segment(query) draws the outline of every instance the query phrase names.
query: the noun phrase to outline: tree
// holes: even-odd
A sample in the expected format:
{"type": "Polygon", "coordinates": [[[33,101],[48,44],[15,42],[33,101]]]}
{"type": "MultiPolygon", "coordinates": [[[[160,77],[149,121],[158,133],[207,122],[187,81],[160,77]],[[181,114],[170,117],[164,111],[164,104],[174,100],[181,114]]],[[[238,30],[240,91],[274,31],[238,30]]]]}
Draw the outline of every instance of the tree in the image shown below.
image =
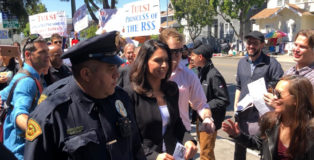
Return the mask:
{"type": "Polygon", "coordinates": [[[15,15],[18,19],[20,27],[17,29],[13,29],[13,32],[19,32],[23,31],[25,35],[28,35],[29,33],[29,27],[28,16],[31,15],[39,13],[46,12],[47,10],[44,4],[40,3],[40,0],[1,0],[0,3],[0,12],[7,12],[11,14],[9,15],[15,15]]]}
{"type": "MultiPolygon", "coordinates": [[[[99,8],[97,5],[98,4],[102,4],[104,9],[115,8],[115,6],[117,2],[117,0],[111,0],[110,3],[112,5],[109,5],[109,0],[84,0],[85,5],[86,5],[90,15],[93,20],[97,25],[98,23],[98,19],[94,12],[100,9],[99,8]]],[[[71,1],[71,3],[72,17],[73,17],[76,10],[75,0],[60,0],[63,1],[71,1]]]]}
{"type": "Polygon", "coordinates": [[[97,34],[95,33],[97,30],[97,25],[94,24],[92,25],[80,32],[80,36],[86,38],[87,39],[95,36],[97,34]]]}
{"type": "Polygon", "coordinates": [[[11,14],[11,15],[15,15],[18,18],[20,26],[20,29],[24,27],[28,21],[28,14],[26,8],[29,7],[34,7],[38,4],[40,0],[1,0],[0,3],[0,12],[7,12],[11,14]]]}
{"type": "Polygon", "coordinates": [[[215,16],[215,11],[213,7],[208,2],[208,0],[173,0],[171,1],[174,7],[175,11],[175,17],[180,23],[183,18],[187,21],[187,29],[192,40],[194,42],[195,39],[201,34],[202,28],[206,26],[211,24],[213,19],[213,16],[215,16]]]}
{"type": "Polygon", "coordinates": [[[230,25],[233,29],[236,36],[242,40],[243,40],[244,25],[249,21],[250,16],[253,16],[247,13],[253,8],[258,8],[262,6],[266,0],[210,0],[211,7],[212,6],[214,6],[216,13],[222,17],[226,22],[230,24],[230,25]],[[236,30],[234,24],[230,21],[233,19],[237,19],[240,23],[240,27],[239,32],[236,30]]]}

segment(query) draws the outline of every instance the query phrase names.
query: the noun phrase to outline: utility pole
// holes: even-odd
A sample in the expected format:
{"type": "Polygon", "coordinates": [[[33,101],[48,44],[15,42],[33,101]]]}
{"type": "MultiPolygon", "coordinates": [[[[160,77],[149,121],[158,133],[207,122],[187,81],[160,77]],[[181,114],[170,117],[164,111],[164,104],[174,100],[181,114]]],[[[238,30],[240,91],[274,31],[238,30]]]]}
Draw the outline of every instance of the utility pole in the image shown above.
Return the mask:
{"type": "Polygon", "coordinates": [[[168,0],[167,1],[167,29],[168,27],[168,9],[169,3],[168,5],[168,0]]]}

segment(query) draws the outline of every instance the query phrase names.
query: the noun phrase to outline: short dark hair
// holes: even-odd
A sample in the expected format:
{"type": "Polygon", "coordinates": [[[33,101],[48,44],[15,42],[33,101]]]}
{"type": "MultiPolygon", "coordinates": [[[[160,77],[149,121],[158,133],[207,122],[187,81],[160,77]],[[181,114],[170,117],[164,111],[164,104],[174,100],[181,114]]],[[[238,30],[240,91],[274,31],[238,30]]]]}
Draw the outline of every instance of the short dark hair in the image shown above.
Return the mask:
{"type": "Polygon", "coordinates": [[[151,86],[149,84],[146,77],[148,69],[148,61],[149,59],[158,48],[162,49],[166,51],[168,56],[168,65],[169,67],[165,77],[161,82],[161,88],[163,89],[167,84],[167,82],[171,74],[172,70],[171,71],[172,62],[171,55],[169,47],[165,44],[158,40],[148,40],[142,45],[138,54],[134,62],[133,62],[130,74],[130,80],[134,91],[140,94],[145,94],[143,95],[151,96],[152,92],[151,86]]]}
{"type": "Polygon", "coordinates": [[[303,30],[299,31],[295,37],[295,41],[297,39],[299,35],[301,35],[305,36],[308,40],[308,46],[312,48],[313,50],[314,48],[314,31],[313,29],[309,29],[307,30],[303,30]]]}
{"type": "MultiPolygon", "coordinates": [[[[51,35],[51,41],[54,39],[62,39],[62,37],[57,33],[55,33],[51,35]]],[[[52,41],[52,43],[53,43],[53,42],[52,41]]]]}
{"type": "Polygon", "coordinates": [[[29,38],[25,38],[22,42],[24,50],[21,51],[24,53],[22,53],[24,60],[25,58],[25,51],[28,51],[32,53],[32,52],[36,51],[36,47],[35,47],[34,43],[46,43],[45,39],[40,36],[38,36],[38,37],[30,42],[27,42],[29,38]]]}
{"type": "Polygon", "coordinates": [[[88,68],[92,70],[94,72],[96,72],[98,68],[95,62],[92,61],[98,61],[96,60],[95,60],[92,59],[88,60],[78,64],[72,64],[71,70],[72,68],[72,73],[75,79],[80,79],[81,75],[80,76],[80,71],[84,68],[88,68]]]}

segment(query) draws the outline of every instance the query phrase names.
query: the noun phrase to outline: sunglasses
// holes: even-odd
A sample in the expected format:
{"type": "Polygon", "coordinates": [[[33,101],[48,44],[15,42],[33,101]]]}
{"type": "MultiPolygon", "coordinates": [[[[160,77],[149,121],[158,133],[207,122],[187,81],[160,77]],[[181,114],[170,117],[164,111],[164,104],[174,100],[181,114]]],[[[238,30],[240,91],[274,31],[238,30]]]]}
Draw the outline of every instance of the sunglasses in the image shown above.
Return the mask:
{"type": "Polygon", "coordinates": [[[181,48],[177,49],[170,49],[170,53],[174,54],[178,54],[183,52],[184,50],[184,48],[181,48]]]}
{"type": "Polygon", "coordinates": [[[277,99],[282,99],[281,93],[275,89],[273,89],[273,95],[277,97],[277,99]]]}
{"type": "Polygon", "coordinates": [[[62,44],[62,41],[56,41],[52,42],[55,44],[60,43],[58,44],[62,44]]]}
{"type": "Polygon", "coordinates": [[[27,45],[32,43],[41,36],[39,35],[41,34],[33,34],[29,35],[29,37],[27,39],[23,48],[23,53],[25,53],[25,49],[27,45]]]}

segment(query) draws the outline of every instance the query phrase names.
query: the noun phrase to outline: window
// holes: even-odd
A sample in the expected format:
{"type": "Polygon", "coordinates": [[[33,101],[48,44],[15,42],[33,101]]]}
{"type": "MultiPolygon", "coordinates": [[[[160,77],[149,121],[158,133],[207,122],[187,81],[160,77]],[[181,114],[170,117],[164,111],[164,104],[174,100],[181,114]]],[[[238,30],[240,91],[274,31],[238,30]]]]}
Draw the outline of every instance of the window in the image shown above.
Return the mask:
{"type": "Polygon", "coordinates": [[[283,4],[283,0],[278,0],[277,2],[277,6],[282,6],[283,4]]]}
{"type": "Polygon", "coordinates": [[[229,32],[229,24],[227,23],[225,23],[224,28],[224,34],[228,34],[229,32]]]}
{"type": "Polygon", "coordinates": [[[267,24],[266,26],[265,24],[266,33],[268,33],[272,31],[273,31],[273,26],[271,24],[267,24]]]}

